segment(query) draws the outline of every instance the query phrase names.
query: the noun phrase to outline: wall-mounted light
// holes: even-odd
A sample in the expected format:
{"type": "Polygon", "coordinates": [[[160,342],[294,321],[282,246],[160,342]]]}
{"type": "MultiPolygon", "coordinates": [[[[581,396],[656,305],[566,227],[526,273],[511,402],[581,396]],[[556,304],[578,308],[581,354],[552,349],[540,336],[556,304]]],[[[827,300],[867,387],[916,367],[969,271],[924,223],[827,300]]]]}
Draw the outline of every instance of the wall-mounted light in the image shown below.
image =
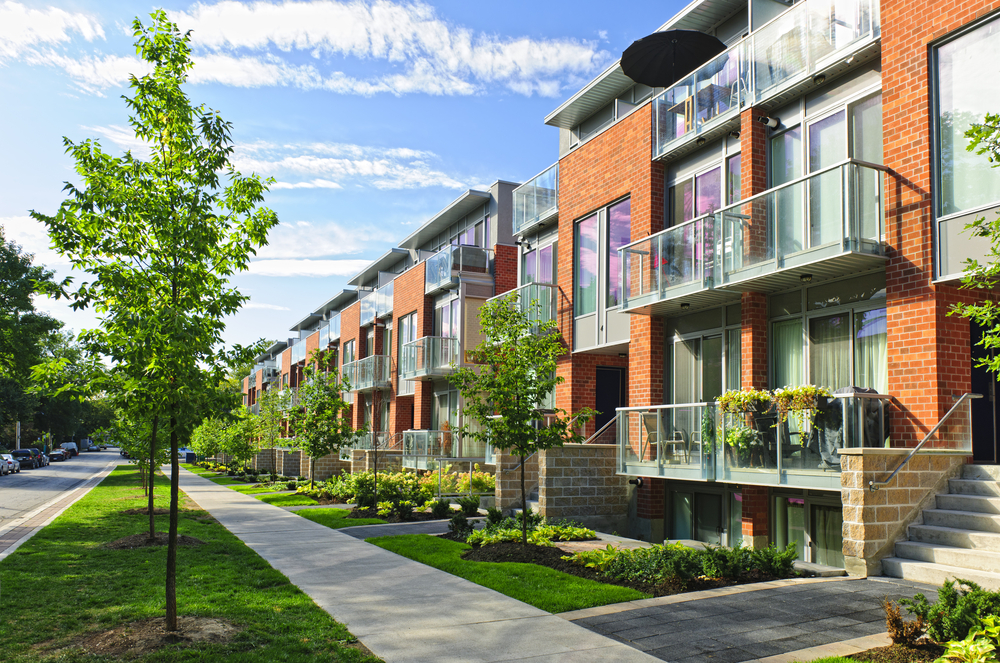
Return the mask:
{"type": "Polygon", "coordinates": [[[813,77],[813,81],[815,85],[822,85],[826,80],[825,74],[818,74],[813,77]]]}
{"type": "Polygon", "coordinates": [[[777,128],[780,124],[780,120],[779,118],[764,116],[757,116],[758,121],[764,124],[769,128],[773,129],[777,128]]]}
{"type": "Polygon", "coordinates": [[[686,303],[681,303],[680,306],[681,310],[688,310],[690,307],[690,303],[688,303],[684,302],[686,303]]]}
{"type": "Polygon", "coordinates": [[[811,283],[813,278],[813,274],[803,274],[799,276],[802,283],[811,283]]]}
{"type": "Polygon", "coordinates": [[[741,138],[740,137],[740,131],[738,130],[734,130],[729,133],[729,136],[735,139],[741,138]]]}
{"type": "Polygon", "coordinates": [[[627,480],[629,484],[634,485],[641,488],[642,484],[643,486],[643,481],[642,477],[637,477],[635,478],[627,480]]]}
{"type": "Polygon", "coordinates": [[[618,353],[618,357],[621,358],[626,358],[628,357],[628,353],[618,353]]]}
{"type": "Polygon", "coordinates": [[[703,137],[699,137],[696,141],[696,145],[701,146],[705,144],[707,140],[703,137]]]}

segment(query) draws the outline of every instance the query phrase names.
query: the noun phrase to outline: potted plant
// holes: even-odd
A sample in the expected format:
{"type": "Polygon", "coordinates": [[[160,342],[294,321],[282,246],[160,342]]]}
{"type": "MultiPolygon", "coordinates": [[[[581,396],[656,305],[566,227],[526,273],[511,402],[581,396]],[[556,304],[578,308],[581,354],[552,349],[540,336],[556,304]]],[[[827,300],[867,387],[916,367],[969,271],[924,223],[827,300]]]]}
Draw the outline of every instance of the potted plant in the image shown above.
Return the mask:
{"type": "Polygon", "coordinates": [[[739,414],[761,412],[766,411],[772,404],[772,395],[770,391],[762,389],[746,388],[738,390],[730,390],[717,397],[716,401],[721,411],[728,414],[739,414]]]}
{"type": "Polygon", "coordinates": [[[753,467],[762,460],[761,455],[763,448],[763,443],[758,432],[748,426],[738,424],[731,427],[726,428],[724,440],[727,448],[732,456],[735,456],[740,467],[753,467]]]}
{"type": "Polygon", "coordinates": [[[793,387],[786,387],[775,389],[773,393],[773,401],[778,412],[779,422],[786,422],[790,412],[795,416],[800,428],[804,428],[807,420],[811,425],[816,410],[821,405],[820,398],[833,398],[831,391],[826,388],[813,385],[801,385],[793,387]]]}

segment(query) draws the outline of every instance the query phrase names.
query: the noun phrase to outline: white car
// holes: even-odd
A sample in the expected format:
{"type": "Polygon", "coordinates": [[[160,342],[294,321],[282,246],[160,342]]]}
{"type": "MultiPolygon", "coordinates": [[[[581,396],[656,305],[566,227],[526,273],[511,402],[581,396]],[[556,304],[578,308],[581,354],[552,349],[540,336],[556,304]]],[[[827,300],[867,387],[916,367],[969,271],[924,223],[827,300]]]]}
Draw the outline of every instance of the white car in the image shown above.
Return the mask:
{"type": "Polygon", "coordinates": [[[21,469],[20,463],[9,454],[0,454],[0,458],[2,458],[7,466],[8,470],[8,473],[19,473],[21,469]]]}

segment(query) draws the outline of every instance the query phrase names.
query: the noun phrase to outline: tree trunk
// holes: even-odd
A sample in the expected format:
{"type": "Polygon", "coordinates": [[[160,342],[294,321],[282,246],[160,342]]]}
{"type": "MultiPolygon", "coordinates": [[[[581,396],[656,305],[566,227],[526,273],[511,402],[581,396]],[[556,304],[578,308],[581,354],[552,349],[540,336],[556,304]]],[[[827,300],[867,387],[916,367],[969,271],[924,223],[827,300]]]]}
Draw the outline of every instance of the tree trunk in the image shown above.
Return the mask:
{"type": "Polygon", "coordinates": [[[528,514],[525,484],[525,458],[522,454],[520,457],[521,468],[520,477],[520,483],[522,510],[522,545],[526,547],[527,545],[527,526],[528,514]]]}
{"type": "Polygon", "coordinates": [[[374,507],[377,511],[378,505],[378,499],[377,476],[378,465],[377,444],[376,434],[372,433],[374,463],[373,467],[374,471],[374,500],[375,502],[374,507]]]}
{"type": "Polygon", "coordinates": [[[314,480],[315,472],[315,466],[316,460],[314,456],[310,456],[310,467],[309,471],[310,479],[310,489],[314,489],[315,478],[314,480]]]}
{"type": "Polygon", "coordinates": [[[155,464],[157,433],[159,416],[155,415],[153,421],[150,442],[149,471],[148,473],[150,478],[148,493],[149,529],[149,539],[150,543],[155,541],[154,493],[153,482],[153,477],[155,477],[155,464]]]}
{"type": "Polygon", "coordinates": [[[177,456],[178,442],[176,405],[171,405],[170,427],[171,465],[170,504],[169,527],[166,578],[166,631],[177,631],[176,578],[177,535],[178,519],[179,476],[179,466],[177,456]]]}

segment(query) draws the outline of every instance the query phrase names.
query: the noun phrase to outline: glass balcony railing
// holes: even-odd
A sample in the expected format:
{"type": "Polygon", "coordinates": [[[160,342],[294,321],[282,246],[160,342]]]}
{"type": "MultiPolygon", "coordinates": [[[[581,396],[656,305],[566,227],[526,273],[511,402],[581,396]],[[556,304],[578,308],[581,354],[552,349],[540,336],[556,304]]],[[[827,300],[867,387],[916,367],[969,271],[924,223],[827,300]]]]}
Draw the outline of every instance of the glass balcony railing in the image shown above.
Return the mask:
{"type": "Polygon", "coordinates": [[[623,310],[636,309],[667,301],[711,288],[713,283],[716,247],[715,216],[705,216],[670,228],[621,248],[621,263],[625,272],[623,299],[623,310]]]}
{"type": "Polygon", "coordinates": [[[340,313],[338,312],[331,317],[329,321],[329,342],[335,342],[340,339],[341,331],[341,322],[340,313]]]}
{"type": "Polygon", "coordinates": [[[431,470],[438,468],[437,458],[483,458],[485,451],[485,446],[469,438],[465,438],[450,430],[411,430],[403,432],[402,447],[402,459],[403,467],[415,469],[431,470]]]}
{"type": "Polygon", "coordinates": [[[450,288],[458,284],[461,274],[474,274],[491,275],[492,269],[493,255],[491,250],[469,245],[450,245],[439,251],[425,261],[425,292],[429,294],[436,291],[450,288]]]}
{"type": "Polygon", "coordinates": [[[718,419],[715,405],[703,403],[650,407],[618,408],[617,415],[618,436],[617,467],[620,474],[662,477],[706,481],[715,480],[714,442],[718,419]]]}
{"type": "Polygon", "coordinates": [[[291,364],[295,364],[305,360],[306,358],[306,346],[305,339],[300,339],[292,346],[291,353],[291,364]]]}
{"type": "Polygon", "coordinates": [[[715,227],[721,243],[716,252],[718,262],[716,285],[729,285],[753,280],[754,287],[762,291],[782,286],[781,271],[808,265],[812,272],[829,271],[838,275],[884,262],[884,252],[881,242],[883,231],[883,166],[847,161],[779,186],[715,212],[715,227]]]}
{"type": "Polygon", "coordinates": [[[318,347],[325,350],[330,342],[330,330],[328,322],[322,322],[319,331],[318,347]]]}
{"type": "Polygon", "coordinates": [[[399,375],[402,380],[413,380],[450,375],[462,361],[459,340],[454,338],[431,336],[421,338],[403,345],[399,363],[399,375]]]}
{"type": "Polygon", "coordinates": [[[351,386],[351,392],[366,391],[380,389],[386,389],[390,388],[391,357],[387,355],[373,355],[356,361],[345,364],[342,369],[342,374],[351,386]]]}
{"type": "Polygon", "coordinates": [[[696,135],[739,113],[739,109],[746,101],[747,92],[750,88],[747,40],[743,40],[660,94],[653,101],[654,158],[667,153],[675,142],[687,136],[696,135]]]}
{"type": "Polygon", "coordinates": [[[763,103],[809,81],[812,77],[874,43],[880,35],[879,0],[803,0],[657,96],[653,101],[654,158],[663,156],[676,147],[736,116],[740,108],[763,103]]]}
{"type": "Polygon", "coordinates": [[[513,191],[514,214],[513,227],[513,234],[517,235],[534,226],[552,217],[558,210],[558,185],[559,167],[557,163],[513,191]]]}
{"type": "Polygon", "coordinates": [[[558,296],[558,286],[552,284],[538,283],[528,283],[515,289],[494,297],[489,300],[510,299],[532,322],[542,322],[555,321],[557,316],[558,296]]]}
{"type": "Polygon", "coordinates": [[[388,432],[367,432],[356,435],[354,440],[349,444],[340,448],[340,459],[344,461],[350,461],[352,456],[352,451],[357,449],[362,450],[371,451],[375,449],[377,444],[378,449],[385,449],[387,445],[386,443],[391,437],[388,432]]]}
{"type": "Polygon", "coordinates": [[[367,291],[362,293],[362,297],[360,300],[359,323],[362,327],[373,323],[376,318],[377,300],[375,291],[367,291]]]}
{"type": "Polygon", "coordinates": [[[838,0],[832,3],[827,0],[806,0],[799,3],[751,35],[756,103],[760,103],[798,81],[809,78],[833,61],[843,59],[860,43],[880,36],[879,5],[878,0],[838,0]]]}
{"type": "Polygon", "coordinates": [[[390,316],[393,310],[393,303],[394,281],[391,281],[376,290],[374,294],[375,300],[375,316],[380,319],[390,316]]]}

